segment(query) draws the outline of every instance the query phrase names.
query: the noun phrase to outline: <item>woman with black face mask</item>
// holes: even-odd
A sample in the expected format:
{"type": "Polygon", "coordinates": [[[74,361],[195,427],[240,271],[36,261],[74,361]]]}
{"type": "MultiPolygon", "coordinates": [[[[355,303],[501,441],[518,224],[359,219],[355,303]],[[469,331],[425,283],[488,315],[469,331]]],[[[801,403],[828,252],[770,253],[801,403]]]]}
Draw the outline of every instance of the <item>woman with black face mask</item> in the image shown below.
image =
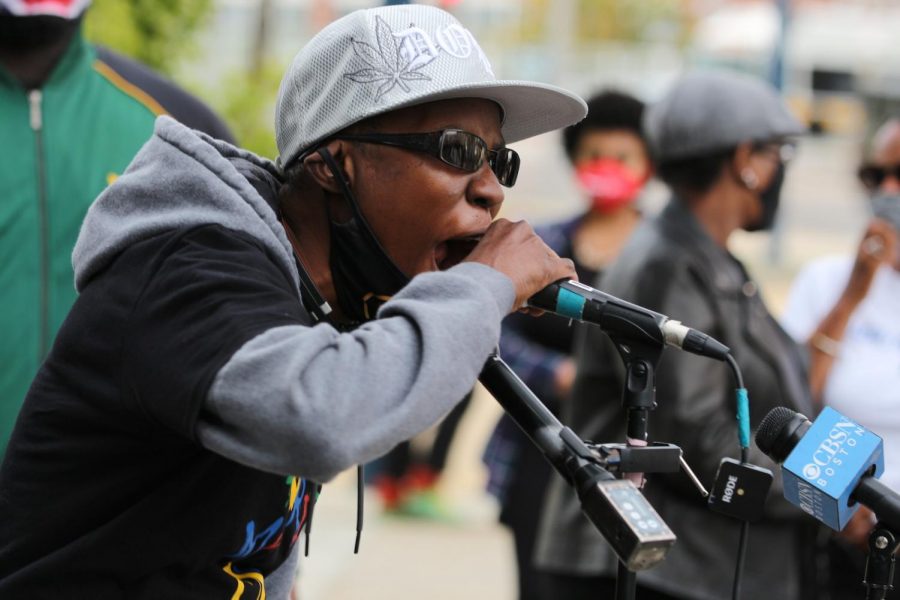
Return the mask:
{"type": "MultiPolygon", "coordinates": [[[[771,317],[745,267],[727,250],[733,232],[766,229],[772,226],[791,145],[787,141],[802,130],[773,89],[761,81],[725,72],[709,71],[687,74],[644,116],[644,129],[661,179],[671,188],[672,198],[660,215],[641,224],[596,285],[601,290],[688,323],[728,345],[743,372],[750,399],[751,424],[756,425],[771,408],[784,405],[801,412],[811,407],[799,348],[771,317]]],[[[648,475],[644,493],[679,539],[661,564],[637,575],[638,599],[720,600],[731,597],[741,522],[712,512],[684,473],[648,475]]],[[[656,409],[649,413],[647,441],[671,442],[681,447],[687,462],[707,487],[712,481],[722,458],[739,456],[734,380],[725,364],[679,352],[664,352],[656,373],[656,409]]],[[[537,562],[546,572],[544,598],[615,598],[616,556],[583,516],[577,499],[563,482],[552,482],[538,542],[537,562]]],[[[813,546],[810,530],[816,524],[784,500],[778,474],[766,502],[765,519],[751,527],[745,561],[741,599],[797,600],[806,589],[804,556],[813,546]]],[[[602,443],[626,441],[626,414],[621,402],[625,376],[620,356],[602,331],[584,326],[576,337],[577,374],[570,401],[563,406],[563,419],[580,437],[602,443]]],[[[777,471],[774,464],[753,448],[748,461],[777,471]]]]}
{"type": "MultiPolygon", "coordinates": [[[[897,392],[900,382],[900,247],[897,240],[900,227],[900,120],[894,118],[885,123],[875,135],[870,155],[859,171],[860,180],[868,192],[868,211],[872,215],[854,256],[831,256],[816,260],[803,269],[793,284],[782,324],[799,342],[807,344],[810,356],[810,384],[817,410],[828,404],[876,433],[884,440],[885,470],[881,480],[892,489],[900,489],[900,414],[897,410],[897,392]]],[[[829,541],[829,589],[833,598],[858,596],[868,548],[868,537],[874,523],[874,513],[861,506],[845,529],[829,541]]]]}

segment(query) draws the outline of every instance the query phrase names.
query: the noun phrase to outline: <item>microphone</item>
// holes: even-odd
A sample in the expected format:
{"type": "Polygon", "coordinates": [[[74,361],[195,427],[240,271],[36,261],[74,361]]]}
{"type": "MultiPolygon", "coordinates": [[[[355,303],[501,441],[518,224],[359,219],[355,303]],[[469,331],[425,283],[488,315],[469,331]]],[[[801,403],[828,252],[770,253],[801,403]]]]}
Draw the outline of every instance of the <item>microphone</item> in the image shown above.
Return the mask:
{"type": "Polygon", "coordinates": [[[756,436],[757,445],[763,452],[782,465],[785,498],[824,524],[835,530],[842,530],[861,503],[873,510],[880,520],[894,528],[900,528],[900,496],[875,478],[884,471],[883,443],[880,437],[829,407],[825,408],[812,424],[804,415],[783,407],[776,407],[763,418],[756,436]]]}
{"type": "Polygon", "coordinates": [[[623,300],[573,280],[561,280],[543,289],[528,300],[527,305],[570,319],[597,325],[612,337],[624,338],[638,342],[650,342],[660,346],[670,345],[691,353],[724,361],[730,352],[729,348],[708,335],[684,325],[661,314],[623,300]]]}
{"type": "Polygon", "coordinates": [[[541,451],[557,471],[575,488],[584,513],[601,534],[622,562],[632,571],[651,568],[663,560],[676,539],[674,534],[631,480],[618,479],[597,463],[597,457],[574,432],[562,424],[541,402],[500,357],[495,354],[488,358],[478,379],[522,430],[541,451]]]}

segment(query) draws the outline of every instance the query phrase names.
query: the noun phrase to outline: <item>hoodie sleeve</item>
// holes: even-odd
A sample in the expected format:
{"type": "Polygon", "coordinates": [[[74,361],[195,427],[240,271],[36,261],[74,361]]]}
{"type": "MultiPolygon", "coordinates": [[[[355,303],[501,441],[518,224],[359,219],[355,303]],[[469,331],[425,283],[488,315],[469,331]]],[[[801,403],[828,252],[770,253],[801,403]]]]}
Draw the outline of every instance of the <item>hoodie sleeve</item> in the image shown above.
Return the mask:
{"type": "Polygon", "coordinates": [[[515,299],[510,279],[484,265],[467,262],[445,272],[419,275],[380,310],[378,319],[350,333],[340,333],[326,323],[312,327],[286,276],[254,241],[219,227],[207,227],[185,237],[154,274],[136,308],[128,364],[141,366],[126,374],[142,392],[141,406],[161,421],[187,435],[195,435],[206,448],[245,465],[276,473],[292,473],[324,482],[349,466],[372,459],[435,423],[470,391],[486,358],[499,341],[500,322],[515,299]]]}

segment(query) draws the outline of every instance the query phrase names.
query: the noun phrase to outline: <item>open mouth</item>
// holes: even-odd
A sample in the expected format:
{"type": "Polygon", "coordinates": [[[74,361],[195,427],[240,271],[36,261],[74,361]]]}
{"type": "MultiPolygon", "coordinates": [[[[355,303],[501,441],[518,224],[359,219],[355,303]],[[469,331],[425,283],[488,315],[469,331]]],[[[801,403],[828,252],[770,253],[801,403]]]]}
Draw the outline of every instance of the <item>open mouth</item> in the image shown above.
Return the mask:
{"type": "Polygon", "coordinates": [[[438,270],[446,270],[462,262],[472,251],[482,238],[484,234],[476,234],[449,239],[437,245],[434,252],[434,262],[438,270]]]}

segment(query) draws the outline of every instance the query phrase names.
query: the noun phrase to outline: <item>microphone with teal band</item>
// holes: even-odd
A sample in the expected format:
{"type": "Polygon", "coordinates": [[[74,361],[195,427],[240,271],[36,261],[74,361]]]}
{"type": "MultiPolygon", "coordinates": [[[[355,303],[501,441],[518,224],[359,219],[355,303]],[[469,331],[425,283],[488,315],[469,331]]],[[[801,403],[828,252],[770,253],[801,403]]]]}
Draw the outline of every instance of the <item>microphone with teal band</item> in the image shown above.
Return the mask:
{"type": "Polygon", "coordinates": [[[565,287],[559,286],[556,303],[556,313],[566,317],[580,321],[582,320],[583,310],[587,300],[584,296],[577,294],[565,287]]]}
{"type": "Polygon", "coordinates": [[[729,353],[729,348],[708,335],[683,325],[679,322],[661,314],[620,299],[593,288],[572,280],[562,280],[545,288],[528,300],[528,305],[566,318],[596,325],[609,334],[615,334],[621,339],[632,339],[641,342],[673,346],[694,354],[725,361],[729,353]]]}

